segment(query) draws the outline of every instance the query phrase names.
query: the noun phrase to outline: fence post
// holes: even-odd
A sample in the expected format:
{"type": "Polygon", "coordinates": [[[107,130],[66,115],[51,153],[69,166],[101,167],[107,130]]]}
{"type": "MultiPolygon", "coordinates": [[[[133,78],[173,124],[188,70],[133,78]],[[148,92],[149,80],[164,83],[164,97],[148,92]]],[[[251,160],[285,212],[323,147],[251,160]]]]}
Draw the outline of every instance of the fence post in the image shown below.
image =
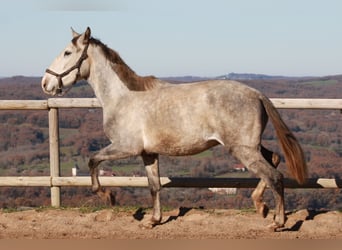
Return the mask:
{"type": "MultiPolygon", "coordinates": [[[[59,147],[59,122],[58,109],[56,108],[50,108],[49,111],[49,136],[50,158],[50,174],[51,178],[60,176],[60,170],[59,147]]],[[[51,183],[51,206],[56,207],[60,207],[61,202],[60,201],[60,187],[52,186],[52,180],[51,183]]]]}

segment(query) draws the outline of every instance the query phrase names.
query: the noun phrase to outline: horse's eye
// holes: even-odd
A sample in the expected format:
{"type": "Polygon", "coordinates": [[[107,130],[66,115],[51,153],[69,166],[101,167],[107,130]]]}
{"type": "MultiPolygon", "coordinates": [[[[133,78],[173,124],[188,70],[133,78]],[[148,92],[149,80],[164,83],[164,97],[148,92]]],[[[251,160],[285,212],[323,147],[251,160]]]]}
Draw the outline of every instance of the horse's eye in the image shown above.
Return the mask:
{"type": "Polygon", "coordinates": [[[72,54],[71,53],[70,51],[65,51],[64,56],[68,56],[72,54]]]}

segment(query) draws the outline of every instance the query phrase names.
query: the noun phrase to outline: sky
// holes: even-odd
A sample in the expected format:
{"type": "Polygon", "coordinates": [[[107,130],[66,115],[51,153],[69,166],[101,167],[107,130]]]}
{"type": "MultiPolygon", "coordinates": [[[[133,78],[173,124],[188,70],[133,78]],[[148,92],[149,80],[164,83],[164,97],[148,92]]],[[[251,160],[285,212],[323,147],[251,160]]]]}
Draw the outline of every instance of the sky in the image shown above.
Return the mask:
{"type": "Polygon", "coordinates": [[[139,75],[154,75],[159,77],[192,75],[207,77],[218,76],[232,72],[295,76],[320,76],[342,74],[342,1],[338,0],[198,0],[94,0],[0,0],[0,77],[19,75],[32,76],[41,76],[54,59],[71,40],[71,27],[81,34],[89,25],[93,37],[97,38],[119,53],[126,63],[139,75]]]}

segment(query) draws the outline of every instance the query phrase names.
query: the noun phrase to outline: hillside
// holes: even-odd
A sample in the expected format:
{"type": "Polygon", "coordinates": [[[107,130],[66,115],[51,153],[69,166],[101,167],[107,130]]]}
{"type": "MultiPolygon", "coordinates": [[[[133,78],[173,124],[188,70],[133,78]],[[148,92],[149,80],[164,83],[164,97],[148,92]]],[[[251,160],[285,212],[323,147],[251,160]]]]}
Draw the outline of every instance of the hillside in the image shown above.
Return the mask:
{"type": "MultiPolygon", "coordinates": [[[[1,176],[12,176],[45,175],[49,174],[48,130],[47,111],[0,111],[0,172],[1,176]]],[[[299,139],[305,151],[311,177],[341,178],[342,132],[340,110],[281,110],[282,117],[299,139]]],[[[102,114],[100,109],[77,109],[69,110],[65,109],[60,111],[61,160],[62,175],[70,176],[72,167],[77,164],[81,174],[88,174],[87,161],[90,155],[109,143],[102,131],[102,114]]],[[[269,97],[298,98],[341,98],[342,75],[315,78],[258,77],[251,80],[250,76],[245,79],[239,75],[241,81],[263,92],[269,97]]],[[[161,176],[216,176],[249,177],[251,173],[245,173],[235,172],[234,167],[238,162],[227,154],[220,146],[195,156],[181,157],[171,157],[161,156],[161,176]]],[[[235,208],[252,207],[249,197],[251,190],[245,189],[239,190],[236,196],[224,196],[212,193],[205,189],[167,189],[162,192],[162,201],[165,206],[194,206],[235,208]]],[[[310,208],[314,209],[321,208],[341,209],[342,197],[340,190],[322,190],[318,191],[304,190],[286,190],[287,209],[310,208]]],[[[4,100],[9,99],[13,100],[28,99],[38,100],[47,98],[40,89],[40,77],[16,77],[0,79],[0,99],[4,100]]],[[[45,188],[0,188],[0,207],[37,206],[49,204],[49,190],[45,188]]],[[[101,163],[101,168],[113,172],[117,175],[146,175],[140,157],[112,162],[101,163]]],[[[148,189],[119,188],[114,190],[117,194],[117,204],[122,205],[150,205],[150,198],[148,189]]],[[[62,201],[64,205],[90,205],[100,203],[92,194],[88,188],[63,188],[62,201]]],[[[86,83],[79,83],[65,97],[94,97],[93,92],[86,83]]],[[[280,152],[272,126],[268,126],[263,138],[266,146],[280,152]]],[[[175,83],[182,81],[192,81],[204,78],[192,77],[168,78],[175,83]]],[[[285,167],[283,162],[279,168],[287,176],[285,167]]],[[[265,194],[270,200],[270,193],[265,194]]]]}

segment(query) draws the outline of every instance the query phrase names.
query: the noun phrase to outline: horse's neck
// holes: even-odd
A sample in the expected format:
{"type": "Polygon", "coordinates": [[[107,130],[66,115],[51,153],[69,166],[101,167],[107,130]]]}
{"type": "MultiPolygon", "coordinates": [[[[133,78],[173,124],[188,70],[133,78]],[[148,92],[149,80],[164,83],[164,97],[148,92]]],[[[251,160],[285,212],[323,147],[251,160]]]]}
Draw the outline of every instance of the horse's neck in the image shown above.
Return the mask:
{"type": "Polygon", "coordinates": [[[108,104],[115,105],[115,102],[119,101],[120,97],[128,93],[129,91],[125,84],[121,81],[117,74],[112,69],[111,65],[102,54],[97,51],[93,51],[96,49],[92,49],[90,53],[92,58],[92,62],[89,76],[87,80],[92,87],[96,96],[100,102],[102,107],[104,107],[108,104]]]}

